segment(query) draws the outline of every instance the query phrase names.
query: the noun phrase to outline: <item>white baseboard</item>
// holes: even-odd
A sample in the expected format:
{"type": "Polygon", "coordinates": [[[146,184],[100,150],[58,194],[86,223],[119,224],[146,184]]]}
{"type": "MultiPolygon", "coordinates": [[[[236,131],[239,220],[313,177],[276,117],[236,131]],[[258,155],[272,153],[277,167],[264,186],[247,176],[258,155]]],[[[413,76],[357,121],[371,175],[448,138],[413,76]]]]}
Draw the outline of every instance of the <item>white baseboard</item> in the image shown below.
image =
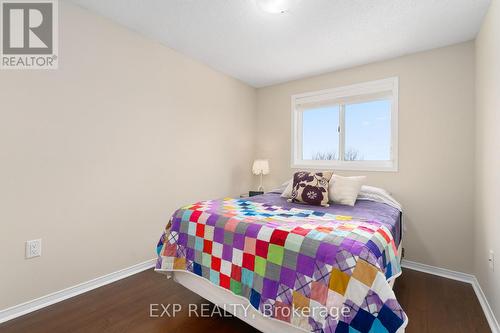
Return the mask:
{"type": "Polygon", "coordinates": [[[0,323],[4,322],[37,310],[86,292],[130,276],[148,269],[154,267],[156,259],[152,259],[129,267],[79,284],[38,298],[0,311],[0,323]]]}
{"type": "Polygon", "coordinates": [[[479,282],[475,276],[472,285],[474,290],[482,307],[489,324],[492,331],[492,333],[500,333],[500,326],[494,314],[480,285],[479,282]]]}
{"type": "MultiPolygon", "coordinates": [[[[4,322],[53,304],[89,291],[154,267],[156,259],[152,259],[94,279],[41,297],[0,311],[0,323],[4,322]]],[[[485,296],[477,279],[474,275],[464,273],[419,263],[403,259],[402,263],[402,267],[468,283],[471,284],[479,301],[488,322],[493,333],[500,333],[500,326],[485,296]]]]}
{"type": "Polygon", "coordinates": [[[477,279],[474,275],[450,270],[407,260],[403,259],[401,263],[402,267],[438,276],[471,284],[480,304],[491,329],[493,333],[500,333],[500,326],[477,279]]]}
{"type": "Polygon", "coordinates": [[[446,278],[463,282],[471,283],[475,279],[474,275],[468,274],[447,269],[433,266],[412,261],[403,259],[401,263],[402,267],[422,272],[446,278]]]}

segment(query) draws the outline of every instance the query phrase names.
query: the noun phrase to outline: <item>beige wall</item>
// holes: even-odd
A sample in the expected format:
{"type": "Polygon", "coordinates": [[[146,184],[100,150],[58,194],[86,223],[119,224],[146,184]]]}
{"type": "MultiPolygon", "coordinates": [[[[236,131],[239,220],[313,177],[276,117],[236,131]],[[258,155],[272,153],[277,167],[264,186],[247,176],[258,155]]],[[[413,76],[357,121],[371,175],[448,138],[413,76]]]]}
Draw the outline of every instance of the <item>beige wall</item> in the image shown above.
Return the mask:
{"type": "Polygon", "coordinates": [[[60,69],[53,71],[0,71],[0,309],[20,303],[155,257],[155,245],[170,214],[180,205],[202,199],[242,193],[247,190],[252,179],[250,168],[254,153],[256,91],[252,88],[97,16],[64,2],[60,2],[60,69]],[[43,257],[24,260],[24,241],[37,238],[43,238],[43,257]]]}
{"type": "Polygon", "coordinates": [[[500,211],[499,207],[500,191],[500,1],[492,1],[490,9],[476,42],[476,59],[477,63],[476,86],[477,112],[476,125],[476,174],[477,172],[475,227],[475,273],[497,318],[500,318],[500,211]],[[488,258],[489,250],[494,250],[496,257],[496,267],[494,272],[489,269],[488,258]]]}
{"type": "Polygon", "coordinates": [[[500,307],[499,276],[488,271],[487,253],[491,247],[500,255],[498,235],[499,214],[494,208],[500,190],[493,185],[499,183],[499,100],[494,88],[499,86],[499,43],[498,38],[499,4],[494,3],[477,43],[477,52],[471,42],[256,90],[169,49],[77,7],[60,1],[60,68],[55,71],[0,71],[0,300],[1,309],[38,297],[154,257],[154,246],[171,212],[180,205],[196,200],[243,193],[255,180],[248,170],[255,156],[270,158],[271,174],[265,177],[266,189],[278,185],[291,176],[290,159],[290,95],[394,76],[400,77],[399,172],[340,172],[346,174],[368,174],[369,183],[389,189],[405,206],[406,235],[404,239],[407,259],[450,269],[477,274],[498,315],[500,307]],[[477,53],[477,156],[478,195],[476,219],[473,214],[475,116],[475,58],[477,53]],[[43,238],[43,257],[24,260],[24,241],[43,238]],[[476,233],[475,257],[472,235],[476,233]]]}
{"type": "Polygon", "coordinates": [[[474,44],[471,42],[341,71],[264,88],[258,90],[257,155],[270,159],[271,174],[264,179],[268,188],[279,184],[291,176],[290,159],[291,95],[395,76],[399,76],[400,81],[399,112],[399,173],[372,172],[338,172],[345,174],[366,174],[369,178],[369,183],[389,189],[404,206],[404,219],[407,229],[404,241],[407,259],[464,272],[472,272],[473,243],[472,239],[474,165],[472,157],[474,153],[474,44]]]}

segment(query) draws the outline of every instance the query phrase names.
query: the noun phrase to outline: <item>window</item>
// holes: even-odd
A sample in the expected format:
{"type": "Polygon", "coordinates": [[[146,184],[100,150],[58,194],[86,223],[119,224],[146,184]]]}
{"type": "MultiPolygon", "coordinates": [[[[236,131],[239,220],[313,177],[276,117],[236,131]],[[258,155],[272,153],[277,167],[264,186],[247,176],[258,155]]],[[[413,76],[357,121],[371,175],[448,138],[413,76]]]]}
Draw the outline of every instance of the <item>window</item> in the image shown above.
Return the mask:
{"type": "Polygon", "coordinates": [[[292,96],[292,168],[326,168],[344,170],[388,171],[397,171],[397,150],[398,77],[382,80],[353,85],[345,87],[292,96]]]}

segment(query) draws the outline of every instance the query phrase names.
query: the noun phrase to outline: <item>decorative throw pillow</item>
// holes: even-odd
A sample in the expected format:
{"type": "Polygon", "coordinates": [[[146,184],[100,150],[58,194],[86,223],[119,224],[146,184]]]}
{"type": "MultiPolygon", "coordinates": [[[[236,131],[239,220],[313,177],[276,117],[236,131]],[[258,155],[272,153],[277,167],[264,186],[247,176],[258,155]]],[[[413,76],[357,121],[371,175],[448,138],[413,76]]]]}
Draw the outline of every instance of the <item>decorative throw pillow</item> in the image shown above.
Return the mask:
{"type": "Polygon", "coordinates": [[[293,181],[293,185],[291,199],[288,200],[291,202],[295,202],[304,203],[312,205],[328,207],[329,198],[328,193],[328,188],[330,179],[332,176],[332,172],[308,172],[302,171],[294,173],[293,181]]]}
{"type": "Polygon", "coordinates": [[[366,176],[345,177],[334,174],[331,179],[329,185],[329,196],[330,200],[336,203],[344,205],[354,206],[360,190],[362,186],[366,179],[366,176]]]}

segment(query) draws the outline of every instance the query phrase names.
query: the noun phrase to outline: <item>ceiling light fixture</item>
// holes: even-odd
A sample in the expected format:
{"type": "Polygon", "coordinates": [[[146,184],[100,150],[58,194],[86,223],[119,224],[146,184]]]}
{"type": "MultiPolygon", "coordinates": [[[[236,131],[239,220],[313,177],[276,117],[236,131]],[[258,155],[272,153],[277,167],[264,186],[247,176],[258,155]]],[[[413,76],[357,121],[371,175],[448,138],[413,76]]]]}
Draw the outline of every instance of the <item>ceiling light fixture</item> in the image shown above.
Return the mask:
{"type": "Polygon", "coordinates": [[[269,13],[285,13],[289,11],[290,7],[294,1],[292,0],[256,0],[256,3],[259,8],[263,11],[269,13]]]}

